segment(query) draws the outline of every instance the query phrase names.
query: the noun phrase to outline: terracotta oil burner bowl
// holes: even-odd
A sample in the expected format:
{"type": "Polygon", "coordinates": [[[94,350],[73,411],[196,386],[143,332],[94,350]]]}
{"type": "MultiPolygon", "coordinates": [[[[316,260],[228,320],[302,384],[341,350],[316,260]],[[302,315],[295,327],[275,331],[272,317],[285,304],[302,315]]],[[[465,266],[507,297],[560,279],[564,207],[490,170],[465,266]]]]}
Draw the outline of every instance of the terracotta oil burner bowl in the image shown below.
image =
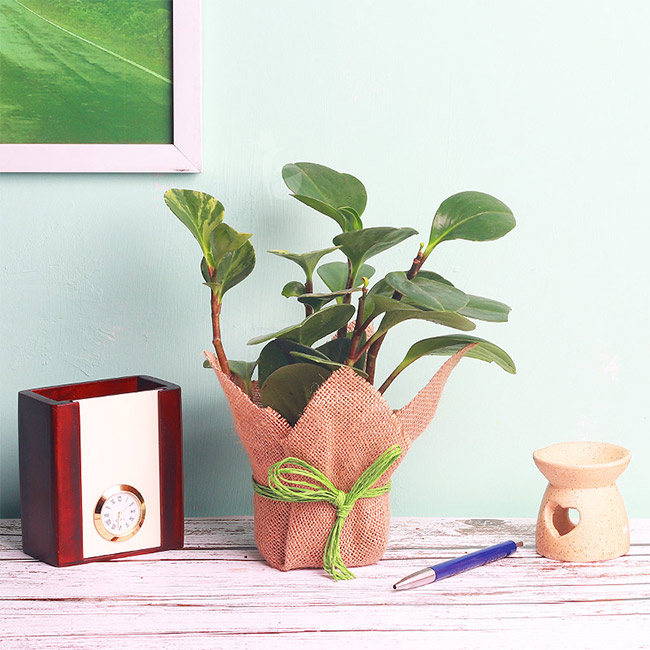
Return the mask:
{"type": "Polygon", "coordinates": [[[622,498],[615,482],[630,462],[630,451],[617,445],[594,442],[566,442],[552,445],[534,452],[533,458],[536,465],[549,482],[541,503],[536,530],[536,540],[537,552],[545,557],[559,560],[584,562],[611,559],[626,554],[630,547],[628,518],[622,498]],[[577,511],[578,521],[572,520],[571,511],[577,511]]]}

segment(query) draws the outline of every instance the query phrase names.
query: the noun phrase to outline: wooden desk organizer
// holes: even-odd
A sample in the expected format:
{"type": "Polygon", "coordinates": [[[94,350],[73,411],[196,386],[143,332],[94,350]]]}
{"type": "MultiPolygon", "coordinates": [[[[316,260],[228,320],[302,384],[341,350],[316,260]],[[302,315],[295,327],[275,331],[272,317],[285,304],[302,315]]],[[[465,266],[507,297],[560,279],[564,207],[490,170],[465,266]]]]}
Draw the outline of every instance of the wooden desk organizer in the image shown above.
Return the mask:
{"type": "MultiPolygon", "coordinates": [[[[52,565],[60,566],[165,549],[183,548],[183,500],[181,390],[175,385],[146,375],[121,378],[30,390],[19,393],[19,453],[23,548],[25,552],[52,565]],[[138,521],[124,534],[116,533],[113,539],[102,526],[102,516],[111,523],[107,511],[102,515],[101,506],[113,495],[120,501],[129,499],[121,490],[129,488],[139,499],[138,521]]],[[[115,510],[122,509],[117,518],[117,527],[126,526],[123,506],[115,502],[115,510]]]]}

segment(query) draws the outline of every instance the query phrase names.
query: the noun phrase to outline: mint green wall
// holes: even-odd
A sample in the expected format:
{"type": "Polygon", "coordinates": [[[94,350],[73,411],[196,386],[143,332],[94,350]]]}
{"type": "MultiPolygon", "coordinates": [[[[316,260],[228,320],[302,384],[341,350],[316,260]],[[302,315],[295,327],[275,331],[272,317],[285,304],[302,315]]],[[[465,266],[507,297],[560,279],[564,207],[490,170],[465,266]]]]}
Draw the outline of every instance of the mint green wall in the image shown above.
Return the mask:
{"type": "MultiPolygon", "coordinates": [[[[278,294],[285,281],[295,277],[291,264],[262,252],[271,248],[305,250],[324,247],[336,233],[336,224],[288,198],[279,173],[284,162],[310,159],[359,176],[369,191],[366,225],[412,225],[425,234],[439,201],[463,188],[491,192],[511,205],[520,223],[511,235],[494,244],[449,243],[440,247],[432,266],[466,290],[504,300],[513,307],[510,325],[482,325],[476,332],[504,346],[519,364],[515,377],[478,361],[464,360],[450,380],[434,423],[406,458],[394,481],[393,508],[396,515],[535,516],[545,483],[530,459],[533,449],[561,440],[597,439],[631,447],[634,459],[620,482],[631,516],[649,516],[650,451],[647,409],[649,370],[647,270],[650,87],[647,80],[649,4],[642,2],[467,2],[336,0],[312,2],[293,0],[223,2],[204,1],[204,173],[200,175],[5,175],[0,178],[0,358],[1,516],[18,516],[16,392],[24,388],[135,373],[156,375],[180,383],[184,392],[187,515],[245,514],[251,511],[249,467],[215,376],[201,367],[201,351],[209,345],[208,290],[200,285],[198,246],[163,205],[162,194],[171,185],[211,191],[225,203],[228,220],[240,230],[254,232],[260,261],[252,278],[226,297],[224,332],[227,351],[237,359],[253,353],[244,344],[253,335],[297,320],[301,311],[278,294]]],[[[432,376],[440,361],[419,361],[391,390],[392,405],[401,406],[432,376]]],[[[380,377],[399,359],[415,336],[432,336],[432,326],[408,324],[387,339],[380,377]]],[[[406,268],[414,250],[405,244],[376,259],[379,269],[406,268]]]]}

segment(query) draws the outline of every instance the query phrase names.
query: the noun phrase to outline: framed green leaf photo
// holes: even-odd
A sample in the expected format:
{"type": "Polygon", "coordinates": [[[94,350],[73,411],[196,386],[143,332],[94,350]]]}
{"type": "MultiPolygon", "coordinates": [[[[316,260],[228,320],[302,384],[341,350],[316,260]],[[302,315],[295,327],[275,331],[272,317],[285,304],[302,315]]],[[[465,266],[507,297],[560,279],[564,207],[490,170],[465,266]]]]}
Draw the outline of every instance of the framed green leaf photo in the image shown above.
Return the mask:
{"type": "Polygon", "coordinates": [[[200,91],[200,0],[0,0],[0,171],[116,171],[201,171],[200,91]]]}

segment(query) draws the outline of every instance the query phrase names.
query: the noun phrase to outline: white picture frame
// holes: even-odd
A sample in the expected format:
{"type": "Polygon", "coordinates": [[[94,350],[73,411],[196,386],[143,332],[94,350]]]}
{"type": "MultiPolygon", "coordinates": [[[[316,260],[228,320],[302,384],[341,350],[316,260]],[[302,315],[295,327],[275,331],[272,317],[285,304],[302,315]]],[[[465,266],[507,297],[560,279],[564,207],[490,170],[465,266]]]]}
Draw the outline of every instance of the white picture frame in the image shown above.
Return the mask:
{"type": "Polygon", "coordinates": [[[201,114],[201,0],[172,0],[173,142],[169,144],[14,144],[0,143],[0,172],[112,172],[197,173],[202,171],[201,114]]]}

